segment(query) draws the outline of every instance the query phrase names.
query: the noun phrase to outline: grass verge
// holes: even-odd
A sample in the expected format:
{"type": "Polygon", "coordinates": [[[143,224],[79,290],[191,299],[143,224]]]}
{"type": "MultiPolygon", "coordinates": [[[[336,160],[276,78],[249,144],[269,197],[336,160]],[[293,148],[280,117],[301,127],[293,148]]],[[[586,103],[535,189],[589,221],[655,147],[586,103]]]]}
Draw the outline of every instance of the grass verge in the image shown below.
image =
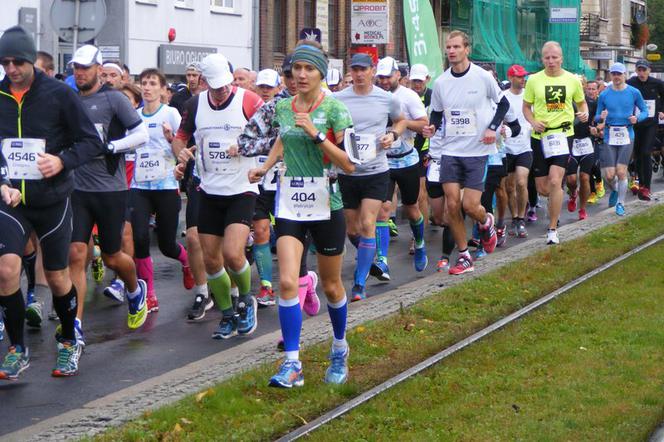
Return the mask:
{"type": "Polygon", "coordinates": [[[482,341],[456,354],[422,374],[401,384],[315,432],[310,439],[326,441],[351,440],[564,440],[643,441],[664,418],[664,398],[662,394],[664,366],[662,314],[664,283],[661,272],[664,244],[659,243],[578,286],[550,304],[482,341]]]}
{"type": "Polygon", "coordinates": [[[187,397],[171,405],[152,412],[147,412],[140,418],[120,428],[111,430],[97,437],[100,441],[134,440],[175,440],[182,439],[267,440],[275,438],[387,379],[560,286],[664,232],[664,206],[657,206],[647,212],[607,226],[582,238],[540,251],[527,258],[505,266],[498,270],[438,293],[396,315],[355,328],[349,332],[351,378],[345,386],[332,387],[322,382],[329,347],[327,343],[308,348],[302,353],[306,382],[305,387],[291,391],[267,388],[267,380],[275,371],[277,364],[267,364],[250,370],[201,393],[187,397]]]}

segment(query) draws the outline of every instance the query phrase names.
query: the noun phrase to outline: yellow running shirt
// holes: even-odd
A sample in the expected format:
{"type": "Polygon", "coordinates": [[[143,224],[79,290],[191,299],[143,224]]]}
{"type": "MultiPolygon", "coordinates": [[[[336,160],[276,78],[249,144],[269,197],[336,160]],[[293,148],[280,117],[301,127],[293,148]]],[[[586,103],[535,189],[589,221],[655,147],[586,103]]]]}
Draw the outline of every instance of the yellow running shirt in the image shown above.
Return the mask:
{"type": "MultiPolygon", "coordinates": [[[[529,76],[526,85],[523,100],[533,104],[533,112],[535,120],[546,122],[546,127],[557,127],[566,121],[571,124],[565,132],[566,136],[574,135],[573,124],[575,117],[573,103],[578,103],[585,100],[583,88],[579,79],[573,74],[564,70],[562,75],[554,77],[548,76],[543,70],[535,74],[529,76]]],[[[532,131],[532,137],[539,140],[541,135],[532,131]]],[[[562,128],[546,132],[550,133],[563,132],[562,128]]]]}

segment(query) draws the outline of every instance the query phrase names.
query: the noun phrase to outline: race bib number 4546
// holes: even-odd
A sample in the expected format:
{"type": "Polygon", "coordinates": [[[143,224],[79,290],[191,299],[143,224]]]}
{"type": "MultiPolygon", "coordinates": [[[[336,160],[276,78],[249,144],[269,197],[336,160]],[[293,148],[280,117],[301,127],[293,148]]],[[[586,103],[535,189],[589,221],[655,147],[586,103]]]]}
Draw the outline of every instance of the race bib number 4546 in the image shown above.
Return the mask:
{"type": "Polygon", "coordinates": [[[45,140],[25,138],[21,139],[11,138],[6,138],[2,140],[2,152],[6,160],[8,167],[9,179],[15,179],[36,180],[44,178],[37,166],[38,153],[45,153],[45,140]]]}

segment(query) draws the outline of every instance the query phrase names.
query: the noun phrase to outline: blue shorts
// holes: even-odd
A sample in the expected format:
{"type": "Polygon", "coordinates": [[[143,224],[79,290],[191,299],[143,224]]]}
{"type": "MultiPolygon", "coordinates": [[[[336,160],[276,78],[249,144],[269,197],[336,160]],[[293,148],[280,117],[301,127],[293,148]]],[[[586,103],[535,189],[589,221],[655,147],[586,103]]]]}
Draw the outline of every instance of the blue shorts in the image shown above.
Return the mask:
{"type": "Polygon", "coordinates": [[[451,183],[457,183],[463,188],[473,189],[482,192],[484,191],[484,184],[486,179],[488,155],[475,157],[463,157],[442,155],[441,160],[441,176],[440,181],[442,184],[451,183]]]}

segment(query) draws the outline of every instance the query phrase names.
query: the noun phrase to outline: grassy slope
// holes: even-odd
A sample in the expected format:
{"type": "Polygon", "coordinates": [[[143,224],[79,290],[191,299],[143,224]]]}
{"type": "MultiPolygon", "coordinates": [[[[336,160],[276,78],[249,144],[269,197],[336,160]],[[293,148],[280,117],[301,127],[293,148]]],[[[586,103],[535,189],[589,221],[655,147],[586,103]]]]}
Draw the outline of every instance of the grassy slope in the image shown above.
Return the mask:
{"type": "Polygon", "coordinates": [[[650,432],[664,419],[664,398],[662,394],[664,367],[662,313],[664,286],[661,263],[664,256],[664,244],[660,243],[579,286],[539,311],[481,342],[457,354],[423,374],[402,384],[315,433],[312,440],[392,440],[397,437],[408,440],[602,440],[630,441],[645,440],[650,432]]]}
{"type": "Polygon", "coordinates": [[[522,262],[516,262],[496,271],[435,295],[400,314],[349,331],[351,378],[349,383],[340,387],[332,387],[322,383],[329,343],[308,348],[303,352],[306,386],[293,392],[267,388],[267,381],[277,367],[277,363],[255,368],[212,389],[201,399],[191,396],[154,412],[148,412],[141,418],[121,428],[112,430],[99,437],[100,440],[158,440],[165,437],[205,440],[218,438],[222,435],[225,440],[267,440],[284,433],[368,389],[533,300],[607,261],[664,232],[664,208],[659,206],[644,214],[630,218],[574,241],[539,252],[522,262]]]}

